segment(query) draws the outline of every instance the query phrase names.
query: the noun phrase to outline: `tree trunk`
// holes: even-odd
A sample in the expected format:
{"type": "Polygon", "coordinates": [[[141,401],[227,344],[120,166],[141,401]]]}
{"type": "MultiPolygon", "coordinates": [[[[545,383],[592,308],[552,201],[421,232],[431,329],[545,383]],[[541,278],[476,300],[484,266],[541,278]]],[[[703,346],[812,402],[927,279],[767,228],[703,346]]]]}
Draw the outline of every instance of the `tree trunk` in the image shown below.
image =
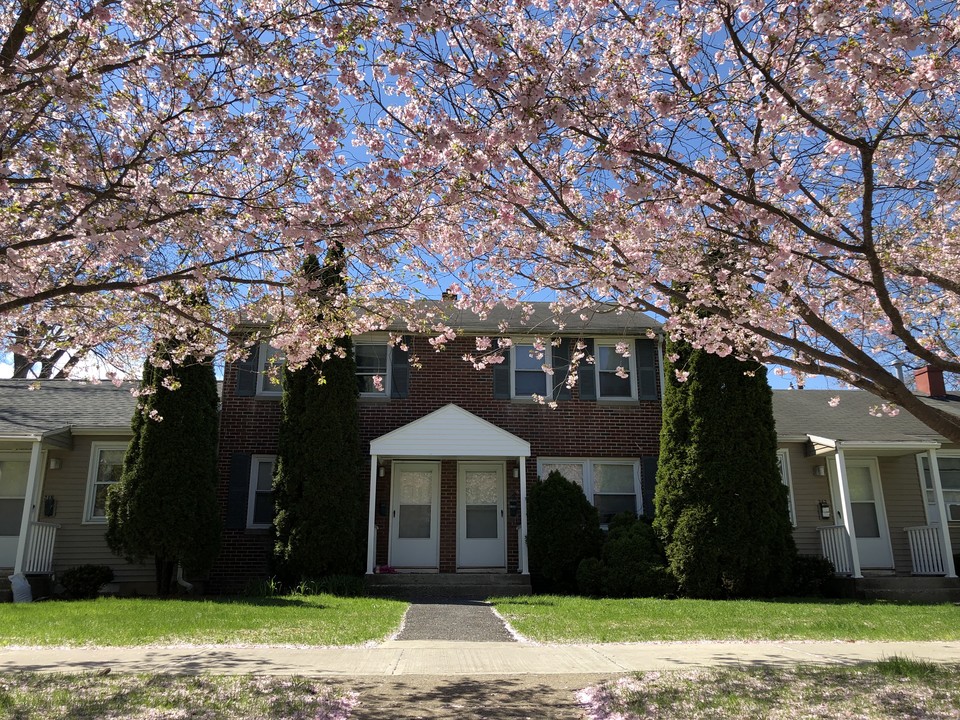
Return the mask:
{"type": "Polygon", "coordinates": [[[172,593],[173,578],[176,565],[175,561],[155,556],[156,584],[156,589],[158,597],[169,597],[172,593]]]}

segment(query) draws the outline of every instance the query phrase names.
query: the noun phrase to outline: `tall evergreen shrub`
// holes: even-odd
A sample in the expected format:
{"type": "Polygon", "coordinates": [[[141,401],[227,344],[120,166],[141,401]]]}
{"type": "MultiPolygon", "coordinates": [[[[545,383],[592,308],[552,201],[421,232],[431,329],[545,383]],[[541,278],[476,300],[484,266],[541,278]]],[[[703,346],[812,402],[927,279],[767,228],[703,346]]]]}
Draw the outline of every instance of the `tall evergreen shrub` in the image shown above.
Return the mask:
{"type": "Polygon", "coordinates": [[[217,486],[218,394],[211,359],[196,360],[190,356],[175,362],[175,340],[156,346],[154,363],[149,360],[144,364],[140,401],[132,422],[133,437],[126,453],[120,480],[108,490],[106,506],[108,545],[114,553],[139,563],[152,556],[155,564],[156,589],[159,595],[170,595],[177,563],[190,572],[201,573],[209,569],[218,551],[221,526],[216,491],[217,486]]]}
{"type": "Polygon", "coordinates": [[[654,526],[664,545],[669,565],[684,594],[705,598],[767,596],[787,591],[795,553],[787,507],[787,489],[782,483],[776,460],[776,439],[771,396],[764,367],[694,349],[684,343],[668,343],[668,356],[678,358],[667,366],[656,495],[654,526]],[[687,373],[686,382],[680,382],[673,370],[687,373]]]}
{"type": "MultiPolygon", "coordinates": [[[[362,504],[361,461],[359,447],[358,390],[351,339],[345,336],[336,342],[342,355],[321,348],[305,366],[295,371],[285,370],[281,421],[273,489],[276,508],[274,554],[275,568],[279,577],[288,584],[332,574],[357,574],[361,572],[364,553],[364,520],[362,504]]],[[[342,258],[335,247],[328,255],[322,269],[315,257],[308,259],[303,270],[308,276],[319,278],[320,292],[333,297],[342,283],[342,258]]]]}

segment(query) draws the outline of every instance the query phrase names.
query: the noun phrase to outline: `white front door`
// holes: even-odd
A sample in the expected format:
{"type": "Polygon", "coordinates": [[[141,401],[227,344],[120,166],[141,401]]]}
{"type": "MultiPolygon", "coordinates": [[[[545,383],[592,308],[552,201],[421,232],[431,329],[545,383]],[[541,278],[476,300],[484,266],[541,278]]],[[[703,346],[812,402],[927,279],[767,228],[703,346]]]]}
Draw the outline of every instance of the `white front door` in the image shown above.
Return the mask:
{"type": "Polygon", "coordinates": [[[477,462],[465,462],[458,465],[458,514],[457,518],[458,536],[457,555],[459,568],[506,568],[506,558],[504,497],[505,493],[505,472],[503,463],[477,462]]]}
{"type": "Polygon", "coordinates": [[[440,468],[439,463],[425,462],[394,462],[392,467],[391,484],[391,522],[390,565],[398,568],[437,569],[439,562],[439,484],[440,468]]]}
{"type": "Polygon", "coordinates": [[[29,473],[30,459],[29,454],[13,453],[0,454],[0,567],[13,567],[15,563],[29,473]]]}
{"type": "MultiPolygon", "coordinates": [[[[851,504],[853,524],[861,568],[868,568],[888,569],[894,567],[889,531],[887,523],[877,463],[874,458],[846,458],[846,470],[851,504]]],[[[832,473],[832,489],[834,496],[834,506],[838,512],[838,521],[842,523],[842,511],[835,473],[832,473]]]]}

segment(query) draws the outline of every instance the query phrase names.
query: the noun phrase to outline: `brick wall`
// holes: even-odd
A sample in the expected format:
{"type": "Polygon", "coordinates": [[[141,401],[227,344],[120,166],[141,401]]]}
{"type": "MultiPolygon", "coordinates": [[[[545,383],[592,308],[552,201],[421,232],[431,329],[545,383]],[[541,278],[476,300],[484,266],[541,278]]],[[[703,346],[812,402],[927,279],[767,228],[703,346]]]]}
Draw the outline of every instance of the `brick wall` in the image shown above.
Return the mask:
{"type": "MultiPolygon", "coordinates": [[[[579,400],[576,387],[571,400],[560,402],[556,410],[527,401],[494,400],[491,368],[477,371],[461,357],[474,348],[472,338],[459,339],[440,352],[435,352],[422,337],[413,339],[412,350],[420,359],[423,367],[410,369],[409,398],[360,401],[361,452],[368,461],[363,469],[364,487],[369,476],[369,443],[373,439],[405,425],[451,402],[530,443],[531,453],[526,469],[528,485],[536,481],[536,457],[638,458],[657,454],[661,418],[659,401],[605,403],[579,400]]],[[[236,397],[236,369],[230,365],[225,371],[220,438],[220,497],[225,511],[231,456],[235,453],[276,453],[279,400],[236,397]]],[[[224,532],[221,554],[211,575],[211,587],[228,591],[268,574],[269,533],[229,529],[224,532]]],[[[445,460],[441,467],[441,571],[454,571],[456,566],[456,460],[445,460]]],[[[389,534],[388,517],[380,514],[380,509],[389,509],[389,463],[385,463],[385,475],[377,483],[377,564],[386,564],[389,534]]],[[[517,568],[516,516],[507,521],[508,569],[517,568]]],[[[507,458],[507,499],[519,496],[518,481],[512,477],[516,461],[507,458]]]]}

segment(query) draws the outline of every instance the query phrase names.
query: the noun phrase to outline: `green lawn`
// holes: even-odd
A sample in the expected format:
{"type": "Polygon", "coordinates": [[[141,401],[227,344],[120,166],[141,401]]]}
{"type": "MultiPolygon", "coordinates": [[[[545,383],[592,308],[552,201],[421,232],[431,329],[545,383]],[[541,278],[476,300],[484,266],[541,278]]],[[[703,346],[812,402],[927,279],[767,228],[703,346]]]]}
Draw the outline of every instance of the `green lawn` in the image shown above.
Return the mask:
{"type": "Polygon", "coordinates": [[[208,720],[288,720],[295,718],[330,720],[346,718],[357,701],[355,694],[319,681],[296,678],[203,675],[199,676],[143,675],[112,673],[105,677],[88,674],[11,673],[0,676],[0,717],[29,720],[98,720],[102,718],[155,719],[194,718],[208,720]]]}
{"type": "Polygon", "coordinates": [[[22,604],[0,604],[0,645],[134,645],[176,643],[214,644],[266,644],[351,645],[384,638],[398,628],[407,604],[393,600],[370,598],[346,598],[324,595],[259,598],[189,599],[166,600],[101,598],[97,600],[22,604]]]}
{"type": "Polygon", "coordinates": [[[960,608],[951,604],[921,605],[843,601],[730,601],[639,599],[592,599],[552,595],[493,599],[495,607],[519,633],[530,639],[546,642],[624,642],[647,641],[795,639],[828,640],[960,640],[960,608]]]}
{"type": "Polygon", "coordinates": [[[773,720],[855,718],[859,720],[902,720],[908,718],[946,720],[960,717],[960,666],[941,666],[898,658],[852,667],[814,666],[787,668],[721,668],[668,672],[648,672],[587,689],[578,693],[578,699],[590,718],[598,720],[617,717],[658,718],[662,720],[773,720]]]}

